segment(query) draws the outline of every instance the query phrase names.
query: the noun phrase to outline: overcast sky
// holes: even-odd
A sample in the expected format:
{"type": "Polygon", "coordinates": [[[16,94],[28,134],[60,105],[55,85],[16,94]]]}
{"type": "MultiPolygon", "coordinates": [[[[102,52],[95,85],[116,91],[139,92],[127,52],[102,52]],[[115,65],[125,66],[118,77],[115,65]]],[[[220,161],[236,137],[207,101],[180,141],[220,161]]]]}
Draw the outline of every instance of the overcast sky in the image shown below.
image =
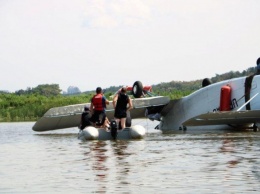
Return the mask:
{"type": "Polygon", "coordinates": [[[8,90],[12,92],[29,87],[35,87],[41,84],[58,84],[62,90],[66,91],[69,86],[77,86],[82,91],[93,90],[98,86],[105,88],[110,86],[131,85],[138,80],[145,85],[149,85],[173,81],[188,81],[201,79],[232,71],[240,71],[256,66],[256,61],[260,54],[260,0],[254,0],[72,0],[0,0],[0,90],[8,90]]]}

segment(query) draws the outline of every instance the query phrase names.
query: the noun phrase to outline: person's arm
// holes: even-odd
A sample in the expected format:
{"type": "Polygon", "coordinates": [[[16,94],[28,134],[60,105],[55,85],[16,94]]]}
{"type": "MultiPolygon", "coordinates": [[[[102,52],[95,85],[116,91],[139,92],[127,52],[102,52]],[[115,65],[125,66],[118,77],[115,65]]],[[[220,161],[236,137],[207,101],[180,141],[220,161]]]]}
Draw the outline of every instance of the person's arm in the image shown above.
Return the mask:
{"type": "Polygon", "coordinates": [[[113,99],[113,106],[115,110],[117,100],[118,98],[118,94],[116,94],[113,99]]]}
{"type": "Polygon", "coordinates": [[[91,101],[90,110],[91,114],[93,114],[93,103],[91,101]]]}
{"type": "Polygon", "coordinates": [[[105,109],[107,104],[108,105],[109,105],[109,101],[107,100],[105,96],[103,96],[102,99],[102,105],[105,109]]]}
{"type": "Polygon", "coordinates": [[[128,101],[129,105],[129,107],[128,105],[127,111],[131,110],[133,108],[132,99],[130,97],[128,101]]]}

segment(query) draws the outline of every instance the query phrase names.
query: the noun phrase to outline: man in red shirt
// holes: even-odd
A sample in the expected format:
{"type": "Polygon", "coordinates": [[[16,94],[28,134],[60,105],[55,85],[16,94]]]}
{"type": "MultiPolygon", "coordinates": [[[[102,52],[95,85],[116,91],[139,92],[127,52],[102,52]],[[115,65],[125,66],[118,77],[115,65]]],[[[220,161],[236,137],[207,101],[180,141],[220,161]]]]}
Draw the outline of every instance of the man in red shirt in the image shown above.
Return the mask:
{"type": "Polygon", "coordinates": [[[101,126],[103,125],[106,118],[106,112],[105,114],[106,105],[110,104],[109,103],[109,102],[102,93],[102,89],[101,87],[97,87],[96,90],[96,95],[93,96],[91,100],[90,110],[92,114],[91,121],[97,126],[101,126]]]}

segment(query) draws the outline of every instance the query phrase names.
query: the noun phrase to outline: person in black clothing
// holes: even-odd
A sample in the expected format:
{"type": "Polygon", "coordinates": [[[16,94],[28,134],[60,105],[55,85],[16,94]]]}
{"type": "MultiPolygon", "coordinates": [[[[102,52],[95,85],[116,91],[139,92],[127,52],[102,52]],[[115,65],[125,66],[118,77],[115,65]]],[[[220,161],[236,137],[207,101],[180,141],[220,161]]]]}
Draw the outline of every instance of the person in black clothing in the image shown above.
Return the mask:
{"type": "MultiPolygon", "coordinates": [[[[251,99],[250,94],[252,85],[252,81],[255,75],[260,75],[260,58],[258,58],[256,62],[257,67],[256,68],[256,73],[255,73],[251,75],[246,77],[245,82],[245,102],[246,102],[251,99]]],[[[246,104],[246,110],[251,110],[251,107],[250,102],[246,104]]]]}
{"type": "Polygon", "coordinates": [[[125,88],[127,87],[123,87],[119,93],[115,95],[115,97],[113,99],[113,105],[115,109],[114,117],[118,124],[120,121],[121,125],[121,127],[123,130],[126,126],[127,111],[129,111],[133,107],[131,98],[126,94],[127,89],[125,88]]]}
{"type": "Polygon", "coordinates": [[[260,75],[260,57],[259,57],[256,62],[257,66],[257,70],[256,75],[260,75]]]}
{"type": "Polygon", "coordinates": [[[85,127],[90,126],[93,124],[90,122],[91,114],[89,108],[90,107],[85,106],[84,108],[84,112],[82,113],[81,118],[80,128],[82,131],[85,127]]]}

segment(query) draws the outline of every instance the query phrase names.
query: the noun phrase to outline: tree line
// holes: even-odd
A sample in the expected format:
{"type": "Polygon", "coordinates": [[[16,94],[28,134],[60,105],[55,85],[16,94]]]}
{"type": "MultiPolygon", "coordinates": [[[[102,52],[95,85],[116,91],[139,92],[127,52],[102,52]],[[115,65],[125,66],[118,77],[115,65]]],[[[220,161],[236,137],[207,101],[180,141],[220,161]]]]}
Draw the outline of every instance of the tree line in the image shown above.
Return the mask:
{"type": "MultiPolygon", "coordinates": [[[[95,91],[88,91],[75,95],[62,95],[58,84],[43,84],[45,85],[40,85],[35,88],[28,88],[25,90],[19,90],[13,93],[0,92],[0,122],[27,121],[35,121],[39,118],[43,116],[46,111],[51,108],[70,105],[90,102],[91,98],[95,93],[95,91]]],[[[152,85],[153,93],[164,96],[168,96],[172,99],[178,99],[191,93],[201,88],[202,80],[196,80],[187,82],[173,81],[165,83],[161,83],[156,85],[152,85]]],[[[255,72],[255,68],[250,68],[242,72],[233,71],[220,75],[216,74],[216,77],[211,78],[211,82],[213,83],[232,78],[250,75],[255,72]]],[[[106,92],[104,93],[107,98],[116,92],[121,86],[112,86],[103,90],[106,92]]]]}

